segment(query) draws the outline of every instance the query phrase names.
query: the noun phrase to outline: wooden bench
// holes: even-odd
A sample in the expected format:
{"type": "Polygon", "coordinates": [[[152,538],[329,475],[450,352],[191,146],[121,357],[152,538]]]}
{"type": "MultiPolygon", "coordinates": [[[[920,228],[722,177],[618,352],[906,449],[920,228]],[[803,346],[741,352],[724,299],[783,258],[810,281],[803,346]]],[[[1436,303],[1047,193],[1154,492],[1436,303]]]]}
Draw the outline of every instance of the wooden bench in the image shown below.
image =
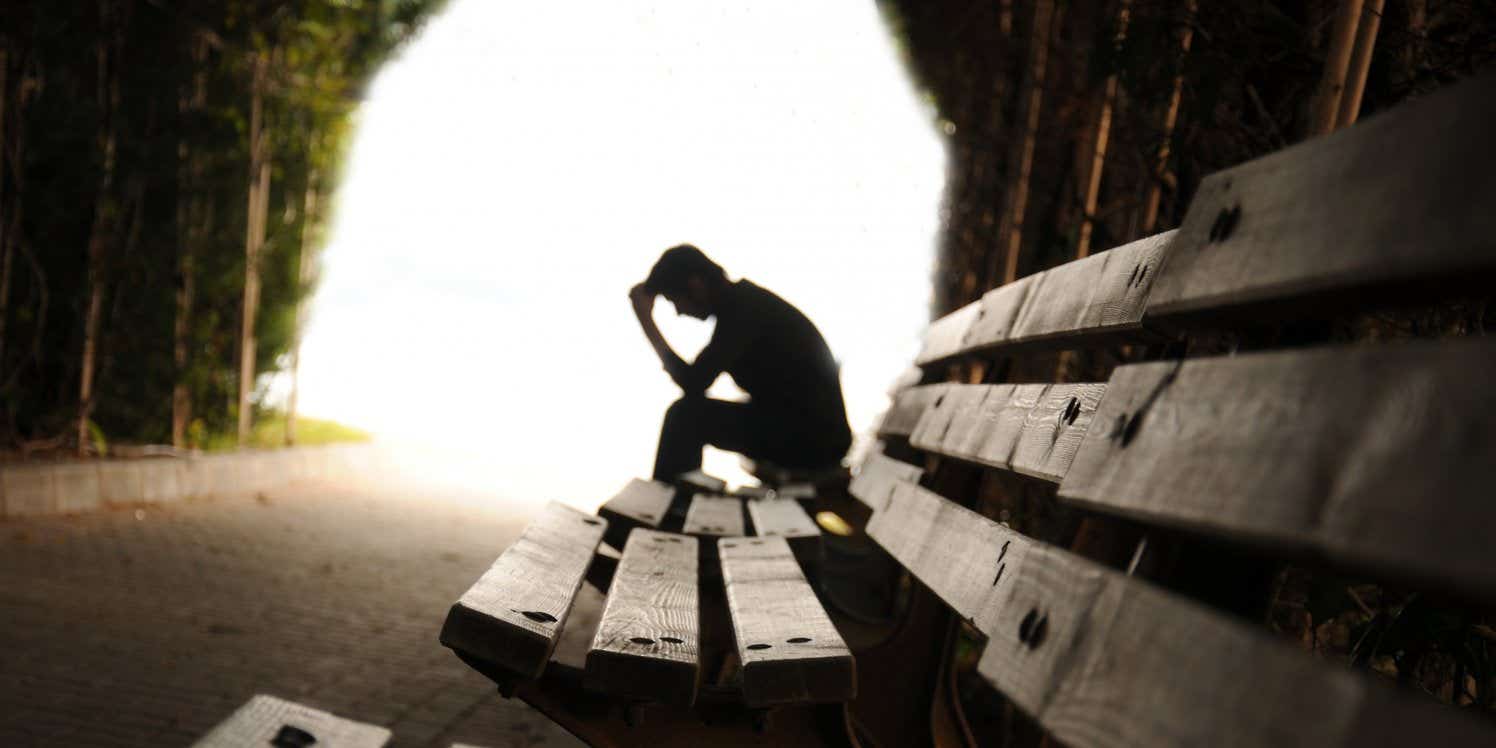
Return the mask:
{"type": "Polygon", "coordinates": [[[276,748],[308,748],[312,746],[339,746],[347,748],[381,748],[393,737],[388,729],[343,718],[324,711],[268,695],[256,695],[206,735],[194,744],[194,748],[260,748],[267,745],[276,748]]]}
{"type": "MultiPolygon", "coordinates": [[[[608,531],[597,518],[553,505],[453,609],[441,640],[466,660],[592,744],[715,744],[1186,746],[1493,745],[1496,734],[1487,710],[1460,708],[1382,680],[1429,680],[1418,656],[1449,661],[1449,626],[1464,626],[1478,649],[1496,635],[1487,612],[1496,596],[1496,387],[1496,340],[1468,334],[1491,321],[1496,251],[1496,76],[1463,83],[1342,131],[1208,177],[1179,228],[1052,268],[997,289],[931,324],[911,374],[904,377],[846,491],[822,485],[810,508],[838,513],[860,531],[851,537],[822,535],[796,500],[738,501],[707,485],[629,486],[599,514],[629,527],[619,561],[592,554],[608,531]],[[893,611],[885,624],[834,603],[855,581],[877,586],[881,569],[892,569],[893,611]],[[1443,639],[1423,645],[1402,617],[1411,610],[1441,621],[1443,639]],[[617,570],[589,592],[589,564],[617,570]],[[669,507],[685,504],[681,523],[671,527],[669,507]]],[[[1444,700],[1496,704],[1492,674],[1459,678],[1444,700]]]]}

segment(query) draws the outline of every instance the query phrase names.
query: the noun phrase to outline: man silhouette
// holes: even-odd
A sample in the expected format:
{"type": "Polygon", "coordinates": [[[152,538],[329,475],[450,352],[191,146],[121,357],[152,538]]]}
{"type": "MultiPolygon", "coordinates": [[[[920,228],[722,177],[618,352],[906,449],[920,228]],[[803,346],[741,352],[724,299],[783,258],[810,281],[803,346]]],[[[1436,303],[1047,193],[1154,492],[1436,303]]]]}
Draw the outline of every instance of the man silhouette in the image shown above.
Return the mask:
{"type": "Polygon", "coordinates": [[[838,464],[851,443],[837,366],[824,339],[810,320],[793,305],[747,280],[729,281],[723,269],[693,245],[679,245],[665,251],[645,279],[628,292],[643,332],[672,379],[681,387],[684,395],[667,409],[661,429],[652,478],[667,482],[701,466],[703,445],[709,445],[788,468],[820,468],[838,464]],[[715,333],[694,361],[686,364],[666,343],[651,316],[655,297],[664,296],[680,314],[700,319],[716,317],[715,333]],[[703,393],[725,371],[750,398],[746,403],[711,399],[703,393]]]}

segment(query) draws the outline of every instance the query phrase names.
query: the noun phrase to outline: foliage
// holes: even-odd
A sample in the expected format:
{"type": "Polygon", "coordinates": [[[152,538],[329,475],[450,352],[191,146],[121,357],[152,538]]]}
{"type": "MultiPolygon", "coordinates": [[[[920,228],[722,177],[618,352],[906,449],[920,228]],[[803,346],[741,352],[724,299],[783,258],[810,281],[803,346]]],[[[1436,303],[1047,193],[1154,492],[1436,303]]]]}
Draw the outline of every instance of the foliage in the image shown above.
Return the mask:
{"type": "MultiPolygon", "coordinates": [[[[296,420],[296,444],[303,446],[312,446],[337,443],[370,441],[371,437],[368,433],[336,422],[298,416],[296,420]]],[[[281,411],[267,410],[257,419],[247,447],[261,449],[279,448],[286,444],[286,415],[281,411]]],[[[205,451],[231,451],[238,448],[237,437],[233,428],[200,438],[205,451]]]]}
{"type": "Polygon", "coordinates": [[[59,438],[77,416],[91,277],[103,281],[91,421],[114,441],[168,441],[171,433],[173,386],[182,381],[190,394],[191,414],[212,434],[233,422],[245,257],[252,61],[261,51],[269,57],[265,118],[272,171],[267,243],[260,263],[263,286],[256,319],[256,358],[261,372],[284,363],[296,337],[297,305],[312,289],[316,274],[300,272],[301,251],[319,246],[329,213],[322,208],[306,216],[308,190],[326,207],[349,139],[350,119],[375,71],[441,5],[441,0],[98,0],[89,3],[23,2],[0,9],[0,54],[4,72],[0,95],[0,306],[0,447],[59,438]],[[174,348],[178,290],[191,288],[185,365],[177,366],[174,348]],[[94,235],[102,236],[97,257],[89,249],[94,235]]]}

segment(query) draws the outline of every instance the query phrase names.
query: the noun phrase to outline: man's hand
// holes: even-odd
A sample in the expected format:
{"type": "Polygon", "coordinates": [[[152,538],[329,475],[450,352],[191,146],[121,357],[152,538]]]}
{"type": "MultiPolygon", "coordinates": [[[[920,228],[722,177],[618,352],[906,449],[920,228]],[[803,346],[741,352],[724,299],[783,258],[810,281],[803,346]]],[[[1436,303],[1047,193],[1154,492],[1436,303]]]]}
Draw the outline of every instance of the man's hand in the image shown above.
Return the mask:
{"type": "Polygon", "coordinates": [[[629,292],[629,298],[637,315],[641,317],[646,317],[650,315],[656,295],[651,291],[647,289],[643,283],[639,283],[632,287],[629,292]]]}

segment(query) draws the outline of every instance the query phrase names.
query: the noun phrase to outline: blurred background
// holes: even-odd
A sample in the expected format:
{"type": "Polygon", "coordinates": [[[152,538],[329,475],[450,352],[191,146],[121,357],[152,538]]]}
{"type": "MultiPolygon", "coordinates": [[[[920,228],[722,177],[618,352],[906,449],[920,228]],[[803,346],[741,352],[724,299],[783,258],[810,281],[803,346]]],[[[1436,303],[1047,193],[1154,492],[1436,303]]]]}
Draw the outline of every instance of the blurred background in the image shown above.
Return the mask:
{"type": "MultiPolygon", "coordinates": [[[[866,429],[909,359],[926,318],[944,153],[929,106],[917,97],[875,4],[759,3],[737,8],[691,3],[381,2],[197,3],[173,13],[142,3],[36,4],[6,24],[7,146],[21,158],[5,177],[4,382],[6,443],[22,456],[123,454],[139,443],[217,450],[376,436],[425,479],[458,484],[524,503],[557,498],[590,507],[651,465],[660,415],[677,393],[639,332],[625,295],[668,245],[695,242],[737,277],[749,277],[795,303],[821,327],[840,362],[854,432],[866,429]]],[[[662,303],[656,312],[669,339],[689,358],[711,333],[662,303]]],[[[711,454],[708,471],[744,483],[735,458],[711,454]]],[[[734,397],[729,377],[712,393],[734,397]]]]}

